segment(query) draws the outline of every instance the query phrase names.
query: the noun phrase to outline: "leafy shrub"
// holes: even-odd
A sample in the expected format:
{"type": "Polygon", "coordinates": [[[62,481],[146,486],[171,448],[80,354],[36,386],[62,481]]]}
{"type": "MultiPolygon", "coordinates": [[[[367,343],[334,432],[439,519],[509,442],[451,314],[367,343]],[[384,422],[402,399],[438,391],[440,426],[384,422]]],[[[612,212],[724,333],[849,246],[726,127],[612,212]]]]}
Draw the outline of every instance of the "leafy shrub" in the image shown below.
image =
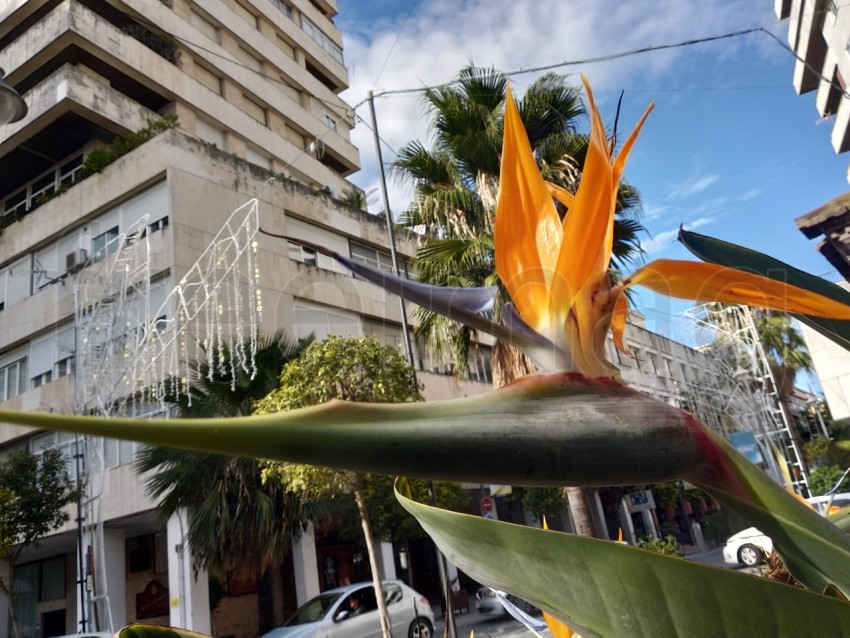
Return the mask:
{"type": "Polygon", "coordinates": [[[824,465],[813,470],[809,473],[808,482],[813,495],[817,496],[824,495],[834,487],[843,474],[843,470],[839,467],[834,465],[824,465]]]}
{"type": "Polygon", "coordinates": [[[685,556],[684,550],[678,540],[672,535],[668,535],[662,539],[646,537],[639,540],[638,545],[641,548],[663,554],[681,557],[685,556]]]}
{"type": "Polygon", "coordinates": [[[81,176],[85,177],[103,170],[107,165],[111,163],[114,159],[109,149],[103,148],[98,148],[93,150],[84,158],[81,171],[81,176]]]}
{"type": "Polygon", "coordinates": [[[705,538],[720,540],[729,535],[728,523],[725,514],[721,511],[717,511],[702,517],[701,522],[705,538]]]}
{"type": "Polygon", "coordinates": [[[124,138],[115,136],[107,148],[101,148],[91,151],[84,159],[80,179],[101,171],[107,166],[122,156],[128,153],[162,132],[176,127],[179,121],[176,115],[169,114],[155,120],[148,120],[146,126],[124,138]]]}

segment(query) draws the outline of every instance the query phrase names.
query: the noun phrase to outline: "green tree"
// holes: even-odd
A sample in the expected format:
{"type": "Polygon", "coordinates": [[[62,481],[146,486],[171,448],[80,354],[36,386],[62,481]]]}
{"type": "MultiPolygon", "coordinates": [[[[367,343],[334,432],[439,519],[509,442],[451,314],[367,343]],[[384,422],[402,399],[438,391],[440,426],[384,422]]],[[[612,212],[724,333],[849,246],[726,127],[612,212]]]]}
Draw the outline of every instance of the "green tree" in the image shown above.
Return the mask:
{"type": "MultiPolygon", "coordinates": [[[[139,473],[153,473],[146,481],[146,492],[159,499],[156,510],[162,522],[185,507],[189,513],[187,537],[196,564],[219,571],[234,566],[262,574],[268,566],[278,563],[289,550],[292,532],[306,515],[298,499],[273,484],[263,484],[259,459],[190,452],[160,447],[147,447],[140,454],[135,467],[139,473]]],[[[224,349],[214,366],[206,360],[193,362],[187,392],[169,398],[179,418],[211,418],[251,414],[255,402],[277,387],[283,366],[298,356],[304,345],[291,342],[281,332],[269,337],[260,337],[255,358],[256,373],[230,363],[234,357],[233,347],[245,349],[249,347],[248,341],[224,349]]],[[[268,609],[260,608],[261,623],[270,627],[275,623],[268,609]]]]}
{"type": "MultiPolygon", "coordinates": [[[[42,538],[68,521],[69,516],[64,507],[78,498],[79,492],[74,483],[69,479],[64,458],[58,450],[47,450],[37,455],[24,450],[11,455],[8,460],[0,465],[0,561],[4,562],[12,569],[26,547],[37,546],[42,538]]],[[[8,598],[12,630],[15,638],[20,638],[15,597],[15,578],[7,580],[0,574],[0,592],[8,598]]]]}
{"type": "MultiPolygon", "coordinates": [[[[414,370],[396,347],[383,345],[374,337],[348,338],[331,336],[325,340],[310,345],[301,356],[284,367],[280,380],[280,386],[257,404],[255,413],[267,414],[320,404],[333,399],[378,403],[396,403],[423,400],[414,370]]],[[[391,638],[391,628],[381,587],[382,576],[378,565],[371,520],[366,502],[367,474],[289,463],[267,462],[265,470],[268,485],[281,485],[287,493],[296,494],[305,499],[322,499],[348,493],[353,495],[360,518],[374,583],[384,638],[391,638]]]]}
{"type": "Polygon", "coordinates": [[[844,474],[844,470],[838,466],[830,465],[824,465],[816,468],[809,473],[808,482],[813,496],[821,496],[832,490],[844,474]]]}

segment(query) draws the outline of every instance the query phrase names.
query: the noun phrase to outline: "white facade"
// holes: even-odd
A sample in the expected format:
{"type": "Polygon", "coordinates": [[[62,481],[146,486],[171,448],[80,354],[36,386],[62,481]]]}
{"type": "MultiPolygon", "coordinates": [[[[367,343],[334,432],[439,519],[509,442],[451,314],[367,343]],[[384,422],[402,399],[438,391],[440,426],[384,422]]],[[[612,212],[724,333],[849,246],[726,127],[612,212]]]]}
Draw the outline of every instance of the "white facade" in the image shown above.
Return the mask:
{"type": "Polygon", "coordinates": [[[796,61],[793,76],[793,84],[798,94],[816,91],[816,105],[821,117],[834,117],[831,140],[836,153],[842,153],[850,149],[850,99],[845,88],[845,78],[850,77],[850,11],[846,5],[836,0],[775,0],[775,11],[778,18],[788,20],[788,43],[801,59],[796,61]]]}
{"type": "MultiPolygon", "coordinates": [[[[114,241],[147,215],[137,240],[149,252],[145,302],[156,310],[190,269],[232,212],[253,198],[259,199],[259,224],[274,233],[313,237],[356,258],[383,264],[388,259],[384,221],[347,207],[329,195],[355,190],[345,177],[359,168],[359,156],[349,139],[354,113],[337,95],[348,85],[340,33],[333,23],[337,0],[134,0],[107,2],[80,0],[0,0],[0,65],[30,107],[24,120],[0,128],[0,374],[0,403],[12,409],[72,411],[77,401],[72,378],[80,351],[74,301],[83,284],[121,252],[114,241]],[[85,157],[167,115],[177,115],[178,128],[161,134],[96,173],[81,179],[85,157]]],[[[89,492],[97,497],[85,523],[102,522],[102,537],[78,549],[76,510],[68,524],[22,555],[16,569],[25,637],[41,638],[88,629],[113,631],[133,621],[169,624],[240,638],[257,635],[257,596],[248,584],[222,602],[217,615],[209,612],[207,575],[194,569],[185,539],[186,517],[176,515],[163,527],[153,516],[154,504],[131,466],[138,446],[127,442],[90,440],[89,492]]],[[[256,284],[262,294],[261,331],[271,333],[282,327],[292,337],[315,333],[373,334],[389,343],[399,343],[401,331],[398,299],[293,244],[258,235],[256,251],[256,284]]],[[[58,448],[72,460],[83,445],[75,438],[0,423],[0,461],[16,449],[58,448]]],[[[301,570],[291,598],[299,602],[318,590],[316,549],[304,535],[294,550],[301,570]]],[[[431,397],[483,392],[488,385],[423,373],[431,397]]],[[[8,638],[8,607],[0,599],[0,638],[8,638]]],[[[409,254],[414,246],[401,241],[401,253],[409,254]]],[[[486,381],[487,366],[479,366],[480,381],[486,381]]],[[[273,609],[279,623],[283,608],[273,609]]]]}

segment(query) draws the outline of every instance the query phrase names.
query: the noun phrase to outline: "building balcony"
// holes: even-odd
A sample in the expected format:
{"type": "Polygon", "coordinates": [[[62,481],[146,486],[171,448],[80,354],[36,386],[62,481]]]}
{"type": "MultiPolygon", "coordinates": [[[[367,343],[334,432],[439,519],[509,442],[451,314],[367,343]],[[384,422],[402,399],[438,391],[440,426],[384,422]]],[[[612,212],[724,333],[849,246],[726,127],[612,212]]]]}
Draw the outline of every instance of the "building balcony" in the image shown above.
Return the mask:
{"type": "MultiPolygon", "coordinates": [[[[0,63],[8,72],[8,81],[18,89],[33,109],[29,93],[36,90],[42,82],[64,64],[76,66],[87,74],[90,80],[103,86],[98,92],[111,94],[105,107],[112,107],[112,95],[124,95],[131,114],[114,119],[91,108],[93,115],[89,120],[98,124],[109,133],[89,137],[107,140],[117,134],[124,135],[145,125],[145,119],[138,121],[133,112],[148,110],[148,119],[154,118],[177,103],[219,122],[222,128],[255,145],[267,155],[295,165],[298,170],[322,185],[335,184],[359,167],[359,155],[356,148],[340,134],[327,135],[327,124],[304,108],[296,105],[281,92],[269,92],[269,79],[234,67],[235,79],[252,94],[271,101],[271,111],[280,113],[313,138],[322,137],[327,155],[337,163],[330,167],[287,139],[284,131],[273,129],[259,122],[237,104],[212,91],[175,64],[167,60],[76,0],[65,0],[24,32],[16,34],[3,51],[0,63]]],[[[162,4],[151,9],[166,12],[159,18],[169,20],[179,42],[191,41],[198,36],[194,28],[162,4]]],[[[22,122],[4,129],[7,140],[0,139],[4,147],[7,141],[14,146],[27,142],[27,135],[33,132],[25,126],[35,118],[31,115],[22,122]]],[[[213,61],[220,66],[227,51],[213,61]]],[[[194,122],[185,122],[187,129],[193,132],[194,122]]],[[[77,90],[70,82],[65,89],[70,92],[77,90]]],[[[61,92],[52,99],[64,98],[61,92]]],[[[224,64],[223,71],[231,70],[224,64]]]]}

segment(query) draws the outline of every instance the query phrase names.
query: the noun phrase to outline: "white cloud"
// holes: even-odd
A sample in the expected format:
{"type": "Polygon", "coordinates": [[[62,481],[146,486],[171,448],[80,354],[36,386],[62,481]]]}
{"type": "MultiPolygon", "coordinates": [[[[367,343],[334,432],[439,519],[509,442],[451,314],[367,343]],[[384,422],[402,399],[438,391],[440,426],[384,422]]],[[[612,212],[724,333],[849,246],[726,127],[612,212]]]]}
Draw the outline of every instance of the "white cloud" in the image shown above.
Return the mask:
{"type": "MultiPolygon", "coordinates": [[[[679,231],[678,227],[653,234],[653,238],[641,241],[641,245],[648,256],[668,249],[673,242],[675,241],[679,231]]],[[[713,217],[700,217],[692,221],[683,224],[686,230],[691,230],[714,223],[717,219],[713,217]]]]}
{"type": "Polygon", "coordinates": [[[667,197],[674,200],[687,198],[705,191],[708,187],[715,183],[720,179],[719,175],[711,174],[707,175],[695,175],[690,177],[671,191],[667,197]]]}
{"type": "MultiPolygon", "coordinates": [[[[340,23],[344,31],[351,87],[343,96],[353,105],[364,99],[368,90],[414,88],[450,80],[468,63],[508,70],[569,60],[578,60],[657,44],[673,42],[740,29],[742,25],[775,22],[769,5],[741,0],[635,0],[623,3],[576,0],[567,3],[557,0],[520,1],[510,0],[433,0],[419,5],[398,35],[402,12],[397,23],[384,22],[356,23],[358,1],[343,7],[340,23]]],[[[684,49],[675,49],[627,57],[611,62],[559,68],[558,73],[586,73],[598,91],[632,85],[637,77],[644,83],[674,69],[684,49]]],[[[410,140],[428,140],[428,118],[423,113],[417,93],[375,98],[380,135],[395,151],[410,140]]],[[[364,188],[377,182],[373,133],[360,123],[352,133],[352,142],[360,149],[363,168],[352,180],[364,188]]],[[[738,38],[707,45],[716,57],[733,55],[745,44],[738,38]]],[[[400,188],[392,187],[391,207],[398,212],[408,205],[400,188]]],[[[513,83],[520,91],[535,77],[531,74],[515,76],[513,83]]],[[[358,115],[370,121],[366,104],[358,108],[358,115]]],[[[384,162],[391,162],[395,154],[384,147],[384,162]]]]}

